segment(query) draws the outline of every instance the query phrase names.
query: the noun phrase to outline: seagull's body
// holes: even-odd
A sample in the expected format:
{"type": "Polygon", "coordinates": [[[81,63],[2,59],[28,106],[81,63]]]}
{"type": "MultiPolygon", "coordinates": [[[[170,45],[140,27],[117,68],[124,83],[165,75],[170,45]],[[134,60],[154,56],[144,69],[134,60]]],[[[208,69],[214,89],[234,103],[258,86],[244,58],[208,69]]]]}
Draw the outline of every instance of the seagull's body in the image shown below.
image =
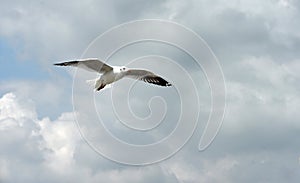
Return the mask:
{"type": "Polygon", "coordinates": [[[81,60],[71,61],[59,63],[54,64],[54,65],[59,66],[73,66],[82,68],[89,71],[96,72],[102,74],[100,77],[95,80],[94,85],[95,89],[98,91],[104,88],[105,86],[121,79],[124,77],[128,77],[150,83],[162,86],[171,86],[171,84],[164,79],[157,75],[149,71],[141,69],[130,69],[124,66],[111,66],[97,59],[84,59],[86,60],[81,60]]]}

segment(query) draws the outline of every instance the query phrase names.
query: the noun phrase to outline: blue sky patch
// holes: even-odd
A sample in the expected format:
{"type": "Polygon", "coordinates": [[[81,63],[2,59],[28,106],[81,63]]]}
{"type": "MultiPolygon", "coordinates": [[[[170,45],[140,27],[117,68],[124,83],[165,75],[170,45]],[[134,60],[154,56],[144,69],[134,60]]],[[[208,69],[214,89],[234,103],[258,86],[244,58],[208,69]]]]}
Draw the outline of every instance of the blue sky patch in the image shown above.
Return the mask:
{"type": "Polygon", "coordinates": [[[4,40],[0,38],[0,59],[1,65],[0,80],[5,80],[21,78],[24,79],[43,79],[47,78],[48,75],[38,63],[30,60],[22,60],[18,59],[18,54],[14,48],[8,43],[4,40]]]}

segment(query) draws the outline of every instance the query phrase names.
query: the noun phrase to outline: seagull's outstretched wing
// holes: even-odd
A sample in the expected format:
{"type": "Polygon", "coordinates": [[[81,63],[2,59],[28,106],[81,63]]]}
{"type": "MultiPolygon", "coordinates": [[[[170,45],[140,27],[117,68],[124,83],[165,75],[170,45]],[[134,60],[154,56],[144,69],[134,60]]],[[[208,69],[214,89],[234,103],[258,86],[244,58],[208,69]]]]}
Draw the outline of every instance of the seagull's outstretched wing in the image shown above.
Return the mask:
{"type": "Polygon", "coordinates": [[[130,69],[126,72],[125,76],[128,77],[140,80],[153,84],[163,86],[171,86],[171,83],[170,83],[161,77],[151,72],[146,70],[136,69],[130,69]]]}
{"type": "Polygon", "coordinates": [[[84,59],[86,60],[71,61],[59,63],[55,63],[54,65],[59,66],[73,66],[82,68],[89,71],[101,73],[107,72],[113,70],[113,67],[112,67],[97,59],[84,59]]]}

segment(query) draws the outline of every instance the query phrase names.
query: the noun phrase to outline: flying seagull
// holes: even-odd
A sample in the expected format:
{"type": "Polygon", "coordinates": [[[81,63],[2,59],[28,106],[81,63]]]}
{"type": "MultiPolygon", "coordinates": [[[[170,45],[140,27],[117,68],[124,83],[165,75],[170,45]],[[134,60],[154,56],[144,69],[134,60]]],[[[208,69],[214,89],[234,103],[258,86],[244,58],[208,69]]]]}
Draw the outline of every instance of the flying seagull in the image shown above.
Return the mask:
{"type": "Polygon", "coordinates": [[[53,65],[60,66],[72,66],[82,68],[89,71],[93,72],[97,72],[101,74],[102,74],[99,78],[95,80],[94,86],[96,91],[100,91],[102,89],[107,85],[119,80],[123,78],[123,77],[127,77],[143,81],[149,83],[161,86],[171,86],[171,83],[170,83],[161,77],[149,71],[141,69],[136,69],[128,68],[124,66],[111,66],[103,62],[98,59],[83,59],[85,60],[81,60],[69,61],[60,63],[56,63],[53,65]]]}

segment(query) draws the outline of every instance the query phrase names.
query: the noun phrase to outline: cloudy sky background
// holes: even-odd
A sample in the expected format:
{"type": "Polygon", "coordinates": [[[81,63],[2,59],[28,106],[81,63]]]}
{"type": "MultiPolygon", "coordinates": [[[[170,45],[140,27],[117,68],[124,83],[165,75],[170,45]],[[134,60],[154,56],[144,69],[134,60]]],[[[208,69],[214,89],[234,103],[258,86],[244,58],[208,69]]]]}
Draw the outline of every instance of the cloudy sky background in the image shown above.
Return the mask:
{"type": "MultiPolygon", "coordinates": [[[[239,0],[186,1],[164,0],[146,1],[140,0],[112,1],[10,1],[1,0],[0,13],[0,60],[1,64],[0,85],[0,182],[156,182],[299,182],[300,178],[300,112],[300,61],[299,55],[300,41],[300,3],[296,0],[237,1],[239,0]],[[52,64],[57,61],[68,59],[79,58],[86,47],[97,36],[112,27],[124,22],[146,18],[155,18],[175,21],[192,29],[206,41],[219,59],[225,76],[227,89],[227,110],[222,128],[212,145],[202,153],[196,149],[203,129],[201,124],[187,145],[174,156],[161,163],[144,167],[126,166],[112,162],[98,155],[82,140],[74,122],[73,110],[71,98],[73,69],[54,68],[52,64]]],[[[204,90],[198,95],[203,103],[200,119],[207,119],[209,90],[200,69],[198,72],[192,71],[202,84],[196,87],[204,90]]],[[[162,53],[152,45],[146,43],[141,50],[134,46],[120,53],[120,58],[133,58],[145,54],[162,53]],[[153,52],[144,52],[153,47],[153,52]]],[[[115,132],[130,141],[135,138],[117,128],[115,132]]],[[[185,59],[185,55],[175,55],[170,51],[166,56],[185,59]]],[[[98,101],[105,100],[106,90],[102,96],[98,96],[98,101]]],[[[102,118],[114,121],[114,117],[107,115],[102,118]]],[[[180,63],[188,69],[193,69],[190,64],[180,63]]],[[[163,50],[172,49],[159,45],[155,45],[163,50]]],[[[156,94],[157,90],[149,90],[149,95],[156,94]]],[[[146,111],[137,111],[143,115],[146,111]]],[[[162,130],[158,134],[169,132],[162,130]]]]}

